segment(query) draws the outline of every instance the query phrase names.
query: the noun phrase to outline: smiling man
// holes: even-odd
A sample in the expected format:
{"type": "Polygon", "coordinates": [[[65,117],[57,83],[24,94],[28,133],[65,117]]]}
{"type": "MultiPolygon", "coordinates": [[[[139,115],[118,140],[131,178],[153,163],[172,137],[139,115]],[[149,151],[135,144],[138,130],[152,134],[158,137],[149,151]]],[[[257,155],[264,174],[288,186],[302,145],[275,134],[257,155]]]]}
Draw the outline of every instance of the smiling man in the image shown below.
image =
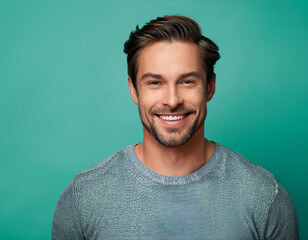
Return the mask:
{"type": "Polygon", "coordinates": [[[238,239],[298,239],[298,229],[296,213],[291,200],[284,188],[277,182],[272,174],[231,150],[216,142],[207,140],[204,136],[204,123],[207,113],[207,102],[211,100],[215,91],[215,80],[214,65],[219,58],[218,47],[209,39],[202,35],[198,24],[190,18],[175,15],[154,19],[140,29],[133,31],[124,46],[124,51],[127,55],[129,89],[134,103],[138,105],[144,136],[143,142],[128,146],[89,169],[77,174],[62,193],[55,210],[52,231],[52,239],[217,239],[221,240],[238,239]]]}
{"type": "Polygon", "coordinates": [[[138,63],[137,83],[129,76],[129,86],[132,98],[139,108],[140,117],[143,124],[144,131],[144,141],[135,148],[137,155],[142,162],[151,169],[161,174],[169,176],[180,176],[189,174],[200,168],[210,157],[214,151],[214,144],[204,138],[204,122],[206,115],[206,102],[212,98],[215,90],[215,76],[207,83],[206,78],[206,74],[199,48],[195,43],[179,41],[162,41],[150,44],[142,49],[139,55],[138,63]]]}

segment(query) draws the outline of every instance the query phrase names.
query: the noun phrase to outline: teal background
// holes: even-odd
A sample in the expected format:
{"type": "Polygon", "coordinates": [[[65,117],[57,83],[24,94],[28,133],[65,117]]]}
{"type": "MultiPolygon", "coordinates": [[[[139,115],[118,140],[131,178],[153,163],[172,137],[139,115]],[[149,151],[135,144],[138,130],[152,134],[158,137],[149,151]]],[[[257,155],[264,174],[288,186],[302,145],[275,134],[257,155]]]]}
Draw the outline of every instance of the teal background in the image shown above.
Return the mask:
{"type": "Polygon", "coordinates": [[[206,123],[206,136],[238,152],[272,172],[289,193],[295,205],[299,219],[301,239],[308,239],[308,185],[308,156],[307,152],[308,122],[307,106],[308,98],[308,32],[307,1],[265,1],[249,0],[245,1],[203,0],[182,1],[176,0],[121,1],[39,0],[18,1],[0,0],[0,194],[0,239],[8,240],[13,239],[50,239],[52,218],[55,205],[64,188],[77,172],[86,169],[128,144],[142,141],[142,130],[137,110],[130,98],[127,85],[126,58],[122,50],[129,33],[138,24],[142,25],[151,19],[167,14],[182,14],[192,17],[199,22],[205,35],[211,38],[219,45],[222,58],[217,64],[217,88],[215,96],[210,103],[206,123]]]}

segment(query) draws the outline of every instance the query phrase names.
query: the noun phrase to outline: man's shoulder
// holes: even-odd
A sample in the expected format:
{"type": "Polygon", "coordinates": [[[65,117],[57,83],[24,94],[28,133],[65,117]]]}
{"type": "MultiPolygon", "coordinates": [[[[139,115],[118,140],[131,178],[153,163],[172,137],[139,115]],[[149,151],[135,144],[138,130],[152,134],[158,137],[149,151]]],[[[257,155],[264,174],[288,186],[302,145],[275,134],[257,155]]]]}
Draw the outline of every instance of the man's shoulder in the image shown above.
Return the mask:
{"type": "Polygon", "coordinates": [[[129,157],[128,155],[133,147],[133,145],[129,145],[102,160],[90,168],[82,171],[76,174],[72,181],[73,181],[75,185],[82,185],[84,184],[89,185],[89,184],[98,182],[105,181],[107,182],[109,179],[116,178],[116,175],[121,173],[127,164],[128,164],[127,161],[129,157]]]}
{"type": "Polygon", "coordinates": [[[276,181],[274,175],[270,172],[264,168],[254,163],[239,153],[231,149],[220,144],[217,144],[219,149],[218,152],[220,158],[221,158],[224,165],[228,170],[233,172],[237,174],[237,176],[244,177],[248,177],[254,179],[256,179],[273,182],[271,181],[276,181]]]}
{"type": "Polygon", "coordinates": [[[298,230],[296,213],[291,199],[287,192],[282,185],[278,183],[276,179],[272,173],[260,166],[250,161],[240,154],[221,145],[218,145],[218,153],[221,160],[219,165],[221,174],[219,174],[223,191],[224,197],[233,203],[231,207],[241,212],[243,216],[248,213],[252,218],[248,218],[244,221],[249,221],[249,225],[254,226],[258,220],[261,225],[261,228],[264,229],[266,236],[274,236],[273,239],[282,239],[281,237],[284,236],[288,239],[298,239],[298,230]]]}
{"type": "Polygon", "coordinates": [[[230,149],[222,145],[217,144],[218,150],[218,154],[221,162],[220,166],[221,176],[228,180],[232,185],[236,185],[240,191],[250,191],[253,195],[258,194],[263,196],[267,194],[270,199],[276,194],[278,188],[278,184],[274,175],[270,172],[264,168],[254,163],[243,156],[237,152],[230,149]]]}

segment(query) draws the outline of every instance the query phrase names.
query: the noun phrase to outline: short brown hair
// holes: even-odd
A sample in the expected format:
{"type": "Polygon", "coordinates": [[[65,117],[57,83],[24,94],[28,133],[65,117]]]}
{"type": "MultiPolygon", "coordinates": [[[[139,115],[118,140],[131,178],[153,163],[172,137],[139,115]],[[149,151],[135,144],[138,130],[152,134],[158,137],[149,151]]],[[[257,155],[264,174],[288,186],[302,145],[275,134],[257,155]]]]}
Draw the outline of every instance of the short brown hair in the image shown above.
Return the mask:
{"type": "Polygon", "coordinates": [[[211,80],[214,74],[214,66],[216,62],[220,57],[218,46],[211,40],[201,34],[201,29],[197,22],[190,18],[178,15],[165,15],[167,16],[157,18],[149,22],[140,29],[137,24],[135,31],[131,31],[129,39],[124,43],[124,51],[127,55],[128,74],[132,80],[133,85],[137,90],[136,81],[138,66],[138,57],[141,50],[145,47],[152,43],[160,41],[171,41],[175,40],[187,42],[192,42],[197,44],[203,59],[203,63],[206,73],[207,81],[211,80]]]}

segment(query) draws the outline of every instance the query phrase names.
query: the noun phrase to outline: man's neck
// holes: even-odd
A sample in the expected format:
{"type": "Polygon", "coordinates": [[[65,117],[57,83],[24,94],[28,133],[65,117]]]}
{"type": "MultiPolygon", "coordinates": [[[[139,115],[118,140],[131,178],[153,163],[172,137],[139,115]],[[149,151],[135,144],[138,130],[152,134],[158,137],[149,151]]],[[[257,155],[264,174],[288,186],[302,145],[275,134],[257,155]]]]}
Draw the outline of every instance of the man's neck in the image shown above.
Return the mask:
{"type": "Polygon", "coordinates": [[[202,126],[187,143],[178,147],[167,147],[158,142],[156,139],[145,130],[144,133],[144,141],[140,144],[136,146],[135,150],[138,157],[145,165],[154,171],[162,175],[171,176],[183,176],[191,173],[195,171],[201,167],[209,160],[213,153],[215,149],[215,144],[211,142],[204,138],[204,127],[202,126]]]}

